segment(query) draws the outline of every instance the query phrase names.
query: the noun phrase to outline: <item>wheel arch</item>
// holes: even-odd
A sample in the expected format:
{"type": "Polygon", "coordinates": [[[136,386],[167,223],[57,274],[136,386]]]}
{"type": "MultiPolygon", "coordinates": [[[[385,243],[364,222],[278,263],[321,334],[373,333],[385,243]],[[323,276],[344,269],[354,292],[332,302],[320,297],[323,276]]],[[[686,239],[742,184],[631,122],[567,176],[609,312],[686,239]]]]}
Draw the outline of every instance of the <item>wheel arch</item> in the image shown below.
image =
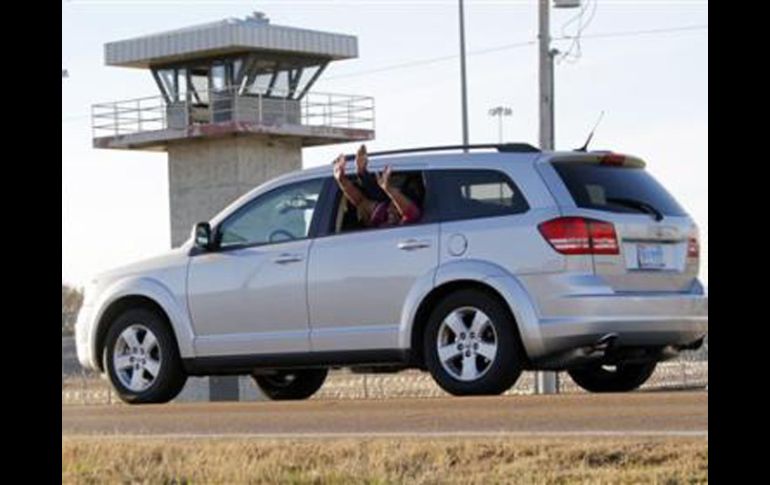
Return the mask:
{"type": "Polygon", "coordinates": [[[98,305],[100,310],[94,324],[91,337],[93,353],[92,360],[100,372],[104,371],[102,359],[106,336],[111,323],[122,313],[131,308],[144,308],[154,312],[160,316],[169,327],[178,349],[181,357],[193,356],[193,334],[189,319],[186,313],[179,306],[168,290],[157,282],[144,280],[146,281],[122,282],[110,293],[112,297],[98,305]]]}
{"type": "Polygon", "coordinates": [[[411,364],[424,368],[423,342],[424,332],[431,314],[436,305],[448,295],[457,291],[467,289],[475,289],[485,293],[503,303],[507,310],[508,305],[498,292],[489,286],[477,280],[468,280],[457,280],[448,282],[436,287],[424,297],[416,310],[410,336],[410,356],[411,364]]]}
{"type": "Polygon", "coordinates": [[[101,316],[98,322],[95,337],[95,361],[100,372],[105,371],[103,361],[100,357],[103,355],[106,338],[111,323],[123,313],[130,309],[141,308],[149,310],[161,316],[166,323],[172,330],[172,334],[174,334],[169,321],[168,316],[161,306],[153,300],[145,296],[139,295],[127,295],[116,300],[107,307],[101,316]]]}
{"type": "Polygon", "coordinates": [[[528,367],[531,360],[543,354],[544,350],[537,313],[530,296],[518,279],[500,266],[488,261],[465,259],[444,264],[437,268],[434,278],[430,283],[423,281],[416,285],[408,296],[403,310],[399,334],[399,348],[409,349],[410,364],[420,367],[424,367],[422,352],[422,333],[432,310],[440,299],[453,291],[466,288],[476,288],[489,294],[500,302],[509,312],[514,322],[525,353],[525,359],[528,367]]]}

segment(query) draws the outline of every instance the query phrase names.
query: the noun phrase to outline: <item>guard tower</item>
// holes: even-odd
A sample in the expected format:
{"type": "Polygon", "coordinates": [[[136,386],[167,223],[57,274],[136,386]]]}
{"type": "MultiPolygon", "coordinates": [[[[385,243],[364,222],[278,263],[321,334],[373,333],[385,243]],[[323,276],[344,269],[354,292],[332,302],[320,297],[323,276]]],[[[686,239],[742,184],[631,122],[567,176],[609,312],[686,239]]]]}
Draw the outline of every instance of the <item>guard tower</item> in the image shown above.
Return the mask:
{"type": "MultiPolygon", "coordinates": [[[[97,148],[164,151],[168,153],[171,236],[172,247],[180,246],[189,236],[194,223],[209,219],[238,197],[263,182],[283,173],[302,168],[302,147],[374,139],[374,105],[372,97],[310,92],[311,87],[332,61],[357,58],[357,38],[352,36],[273,25],[261,12],[245,19],[231,19],[105,44],[106,65],[150,70],[161,95],[92,105],[93,146],[97,148]]],[[[212,377],[207,386],[188,386],[183,393],[189,399],[232,400],[242,398],[238,378],[212,377]]]]}
{"type": "Polygon", "coordinates": [[[357,58],[357,38],[352,36],[274,25],[260,12],[245,19],[231,19],[105,44],[106,65],[148,69],[157,84],[161,95],[92,105],[93,146],[97,148],[166,151],[168,155],[171,234],[172,247],[176,247],[188,238],[193,224],[210,218],[239,196],[263,182],[285,172],[302,168],[301,147],[367,140],[374,138],[374,106],[372,97],[311,92],[310,88],[332,61],[357,58]]]}

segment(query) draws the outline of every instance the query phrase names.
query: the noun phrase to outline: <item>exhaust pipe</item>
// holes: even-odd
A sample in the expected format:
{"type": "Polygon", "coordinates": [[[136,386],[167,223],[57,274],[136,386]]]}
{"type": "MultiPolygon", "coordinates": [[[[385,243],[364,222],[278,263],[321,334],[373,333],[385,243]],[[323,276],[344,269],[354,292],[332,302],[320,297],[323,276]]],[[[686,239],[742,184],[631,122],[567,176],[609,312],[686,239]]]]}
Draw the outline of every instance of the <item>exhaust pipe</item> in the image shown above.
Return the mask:
{"type": "Polygon", "coordinates": [[[606,352],[612,349],[618,337],[618,333],[609,333],[604,335],[594,342],[590,344],[570,350],[557,356],[551,357],[547,360],[539,362],[541,369],[549,369],[562,370],[565,366],[596,361],[605,357],[606,352]]]}
{"type": "Polygon", "coordinates": [[[618,333],[608,333],[596,341],[591,347],[591,352],[605,352],[609,350],[615,343],[618,337],[618,333]]]}

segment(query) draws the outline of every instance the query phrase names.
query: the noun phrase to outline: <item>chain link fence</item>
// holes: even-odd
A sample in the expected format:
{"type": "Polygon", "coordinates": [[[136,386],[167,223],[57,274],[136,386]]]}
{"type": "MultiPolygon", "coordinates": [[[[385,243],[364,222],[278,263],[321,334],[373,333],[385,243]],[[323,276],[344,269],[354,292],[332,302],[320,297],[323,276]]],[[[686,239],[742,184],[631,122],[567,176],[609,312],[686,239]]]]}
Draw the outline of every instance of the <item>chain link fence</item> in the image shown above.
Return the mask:
{"type": "MultiPolygon", "coordinates": [[[[412,370],[391,374],[356,374],[343,369],[331,372],[324,386],[314,395],[312,399],[370,399],[425,398],[447,396],[448,394],[438,387],[428,373],[412,370]]],[[[676,359],[660,363],[652,377],[641,389],[647,391],[689,389],[702,389],[708,387],[708,338],[702,348],[696,351],[685,351],[676,359]]],[[[62,405],[121,404],[107,380],[95,374],[79,370],[72,373],[73,365],[65,365],[63,351],[62,396],[62,405]],[[66,374],[63,369],[71,369],[66,374]]],[[[532,394],[534,390],[534,372],[524,372],[514,387],[504,394],[508,395],[532,394]]],[[[578,393],[585,392],[571,380],[566,372],[559,372],[560,393],[578,393]]],[[[249,377],[242,377],[241,387],[255,386],[249,377]]]]}

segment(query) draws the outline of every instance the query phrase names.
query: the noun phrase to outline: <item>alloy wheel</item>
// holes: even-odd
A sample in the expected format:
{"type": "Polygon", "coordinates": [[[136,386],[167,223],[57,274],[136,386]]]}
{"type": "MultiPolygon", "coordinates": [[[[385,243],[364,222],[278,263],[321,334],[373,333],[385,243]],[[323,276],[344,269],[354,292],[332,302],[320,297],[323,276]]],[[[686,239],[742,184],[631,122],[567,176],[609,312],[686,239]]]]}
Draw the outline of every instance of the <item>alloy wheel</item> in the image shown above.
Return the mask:
{"type": "Polygon", "coordinates": [[[444,370],[457,380],[468,382],[481,378],[492,366],[498,351],[498,338],[493,324],[489,317],[476,307],[461,307],[448,314],[439,327],[436,345],[439,360],[444,370]]]}
{"type": "Polygon", "coordinates": [[[141,324],[134,324],[127,327],[121,332],[116,341],[113,353],[113,364],[115,372],[121,384],[132,392],[141,392],[149,388],[156,381],[161,367],[162,355],[156,335],[148,328],[141,324]]]}

